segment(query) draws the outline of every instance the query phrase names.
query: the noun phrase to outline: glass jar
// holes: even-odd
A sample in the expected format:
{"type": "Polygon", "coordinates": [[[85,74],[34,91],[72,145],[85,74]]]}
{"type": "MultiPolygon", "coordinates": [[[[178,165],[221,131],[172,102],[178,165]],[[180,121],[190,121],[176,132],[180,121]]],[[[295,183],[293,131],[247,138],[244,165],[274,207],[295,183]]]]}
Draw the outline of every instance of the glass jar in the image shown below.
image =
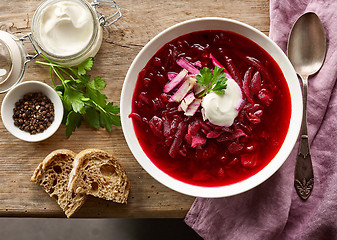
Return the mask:
{"type": "MultiPolygon", "coordinates": [[[[84,0],[45,0],[37,9],[34,14],[31,27],[31,32],[20,39],[11,34],[4,31],[0,31],[0,94],[8,91],[22,80],[26,64],[42,54],[54,62],[67,66],[74,66],[79,64],[89,57],[94,57],[99,50],[102,42],[102,37],[103,27],[111,25],[122,17],[119,7],[114,0],[94,0],[91,4],[84,0]],[[79,27],[82,23],[82,30],[87,32],[86,39],[77,50],[70,46],[77,46],[79,45],[71,41],[76,39],[78,29],[64,28],[67,32],[60,32],[62,29],[62,24],[76,22],[78,19],[79,27]],[[52,18],[58,13],[60,17],[59,22],[54,21],[55,25],[50,28],[51,33],[47,31],[43,33],[43,25],[48,18],[52,18]],[[96,10],[103,4],[107,4],[116,10],[111,16],[107,17],[96,10]],[[27,38],[30,41],[36,51],[35,55],[27,54],[23,44],[27,38]],[[68,37],[62,46],[69,45],[68,51],[63,51],[62,48],[56,49],[57,41],[68,37]],[[73,6],[73,11],[69,16],[63,12],[62,5],[65,9],[69,4],[73,6]],[[83,15],[87,16],[85,22],[80,22],[83,15]],[[51,43],[45,40],[49,38],[56,41],[51,43]],[[71,18],[71,14],[80,19],[71,18]],[[58,32],[52,31],[56,29],[61,30],[58,32]],[[49,37],[45,34],[51,34],[49,37]]],[[[76,40],[82,40],[81,36],[76,40]]]]}
{"type": "Polygon", "coordinates": [[[49,59],[67,66],[73,66],[79,64],[89,57],[94,57],[100,48],[102,41],[102,27],[99,22],[95,9],[87,2],[83,0],[50,0],[42,3],[35,12],[33,17],[31,29],[32,31],[32,40],[38,50],[49,59]],[[70,8],[77,8],[78,13],[73,13],[70,8]],[[65,46],[67,40],[71,40],[69,46],[65,46]],[[76,22],[78,17],[82,22],[76,22]],[[80,45],[81,47],[77,49],[76,45],[80,45]],[[48,28],[49,33],[44,32],[48,28]],[[69,31],[74,31],[71,35],[69,31]],[[76,49],[71,52],[71,48],[76,49]],[[52,16],[58,14],[58,17],[52,16]],[[66,31],[63,35],[62,31],[66,31]],[[85,35],[84,37],[80,35],[85,35]]]}

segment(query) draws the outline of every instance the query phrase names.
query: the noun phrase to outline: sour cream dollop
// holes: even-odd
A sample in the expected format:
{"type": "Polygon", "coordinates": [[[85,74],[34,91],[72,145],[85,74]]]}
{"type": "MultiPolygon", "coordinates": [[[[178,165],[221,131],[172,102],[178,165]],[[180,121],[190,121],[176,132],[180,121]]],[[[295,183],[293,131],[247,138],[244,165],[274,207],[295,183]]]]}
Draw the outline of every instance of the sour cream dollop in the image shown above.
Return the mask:
{"type": "Polygon", "coordinates": [[[228,77],[227,83],[227,87],[224,94],[220,95],[213,92],[209,92],[203,99],[201,104],[202,108],[202,112],[204,120],[209,120],[213,124],[220,126],[231,126],[238,114],[238,109],[242,101],[242,93],[240,88],[236,82],[232,79],[228,77]]]}
{"type": "Polygon", "coordinates": [[[45,8],[41,13],[39,28],[40,39],[46,50],[53,54],[60,56],[67,56],[76,54],[86,47],[91,39],[93,34],[94,22],[91,12],[82,5],[73,1],[60,1],[45,8]]]}

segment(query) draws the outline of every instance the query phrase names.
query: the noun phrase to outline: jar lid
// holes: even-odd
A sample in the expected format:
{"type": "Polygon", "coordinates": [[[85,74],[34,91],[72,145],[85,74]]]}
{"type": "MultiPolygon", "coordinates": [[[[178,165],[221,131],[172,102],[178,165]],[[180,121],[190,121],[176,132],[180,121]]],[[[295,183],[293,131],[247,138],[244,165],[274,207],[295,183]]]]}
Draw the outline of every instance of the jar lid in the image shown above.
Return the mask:
{"type": "Polygon", "coordinates": [[[26,59],[24,50],[23,45],[15,36],[4,31],[0,31],[0,93],[6,92],[22,80],[23,75],[25,67],[25,59],[26,59]]]}

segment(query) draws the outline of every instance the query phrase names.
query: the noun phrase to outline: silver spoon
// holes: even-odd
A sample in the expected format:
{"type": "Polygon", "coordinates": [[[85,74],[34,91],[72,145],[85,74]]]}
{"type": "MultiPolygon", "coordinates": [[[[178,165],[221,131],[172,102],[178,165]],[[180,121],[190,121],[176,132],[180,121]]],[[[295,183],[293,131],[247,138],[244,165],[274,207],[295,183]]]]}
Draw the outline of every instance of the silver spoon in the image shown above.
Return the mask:
{"type": "Polygon", "coordinates": [[[310,196],[314,183],[314,178],[311,158],[309,144],[307,128],[307,101],[308,79],[309,76],[314,74],[322,67],[326,53],[326,39],[324,29],[320,20],[316,14],[312,12],[309,12],[302,15],[295,23],[290,33],[288,43],[287,51],[288,57],[297,73],[301,77],[303,84],[303,115],[300,140],[299,149],[296,162],[295,175],[295,180],[294,184],[297,192],[300,197],[305,200],[310,196]]]}

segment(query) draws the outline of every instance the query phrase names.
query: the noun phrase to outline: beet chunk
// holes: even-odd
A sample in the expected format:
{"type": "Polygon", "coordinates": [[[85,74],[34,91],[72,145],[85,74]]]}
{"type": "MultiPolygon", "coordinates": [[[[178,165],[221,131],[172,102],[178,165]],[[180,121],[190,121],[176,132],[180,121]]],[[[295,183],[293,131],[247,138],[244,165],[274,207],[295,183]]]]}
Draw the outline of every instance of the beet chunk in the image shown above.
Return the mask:
{"type": "Polygon", "coordinates": [[[261,89],[258,94],[258,97],[260,101],[261,101],[263,105],[268,106],[273,102],[273,98],[272,94],[269,90],[265,89],[261,89]]]}
{"type": "Polygon", "coordinates": [[[251,155],[243,155],[241,158],[240,162],[243,167],[248,168],[253,168],[257,165],[257,161],[255,156],[251,155]]]}
{"type": "Polygon", "coordinates": [[[163,137],[163,126],[164,124],[162,119],[156,116],[153,116],[151,120],[149,121],[149,125],[151,129],[154,134],[155,135],[159,137],[163,137]]]}
{"type": "Polygon", "coordinates": [[[163,109],[165,106],[161,99],[162,98],[155,97],[157,98],[152,99],[153,107],[155,111],[157,111],[163,109]]]}
{"type": "Polygon", "coordinates": [[[192,138],[191,147],[194,148],[198,146],[200,146],[206,143],[206,139],[202,134],[198,133],[196,135],[192,136],[192,138]]]}
{"type": "Polygon", "coordinates": [[[243,83],[238,70],[233,63],[233,60],[231,59],[227,56],[225,56],[226,64],[227,68],[229,71],[231,75],[236,82],[240,87],[241,88],[243,87],[243,83]]]}
{"type": "Polygon", "coordinates": [[[230,144],[228,148],[228,151],[232,154],[233,154],[237,153],[243,149],[242,145],[239,144],[235,142],[234,142],[230,144]]]}
{"type": "Polygon", "coordinates": [[[252,98],[251,97],[249,86],[250,86],[252,71],[254,70],[250,67],[249,67],[244,76],[243,89],[243,91],[246,97],[247,101],[251,103],[252,104],[254,104],[254,102],[252,98]]]}
{"type": "Polygon", "coordinates": [[[151,102],[150,98],[147,92],[141,92],[138,96],[139,99],[146,104],[149,105],[151,102]]]}
{"type": "Polygon", "coordinates": [[[257,94],[260,91],[261,87],[261,77],[259,72],[257,71],[252,78],[250,84],[250,93],[253,95],[257,94]]]}
{"type": "Polygon", "coordinates": [[[192,135],[196,135],[198,131],[200,128],[200,124],[199,120],[196,120],[189,124],[188,131],[188,133],[192,135]]]}
{"type": "Polygon", "coordinates": [[[177,130],[175,134],[175,137],[171,146],[169,150],[169,155],[173,158],[178,154],[180,149],[182,146],[183,141],[185,134],[186,136],[187,131],[187,127],[188,127],[187,123],[183,121],[178,124],[178,126],[177,130]]]}

